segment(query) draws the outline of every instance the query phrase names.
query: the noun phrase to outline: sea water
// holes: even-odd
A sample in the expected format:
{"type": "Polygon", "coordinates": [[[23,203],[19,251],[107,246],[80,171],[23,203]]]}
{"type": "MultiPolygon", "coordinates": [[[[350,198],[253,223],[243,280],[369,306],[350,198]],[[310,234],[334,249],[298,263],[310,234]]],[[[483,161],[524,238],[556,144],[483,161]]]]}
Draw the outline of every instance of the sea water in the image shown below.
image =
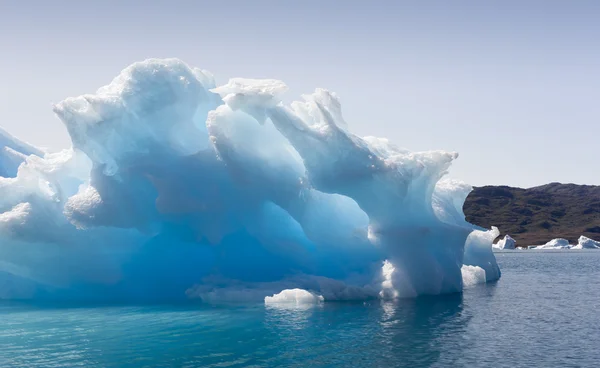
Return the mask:
{"type": "Polygon", "coordinates": [[[495,254],[504,274],[500,281],[467,288],[464,293],[389,302],[333,302],[314,306],[214,305],[200,304],[156,305],[114,305],[48,304],[21,302],[0,302],[0,367],[323,367],[332,366],[355,367],[428,367],[457,366],[480,367],[593,367],[600,364],[600,251],[509,251],[495,254]]]}

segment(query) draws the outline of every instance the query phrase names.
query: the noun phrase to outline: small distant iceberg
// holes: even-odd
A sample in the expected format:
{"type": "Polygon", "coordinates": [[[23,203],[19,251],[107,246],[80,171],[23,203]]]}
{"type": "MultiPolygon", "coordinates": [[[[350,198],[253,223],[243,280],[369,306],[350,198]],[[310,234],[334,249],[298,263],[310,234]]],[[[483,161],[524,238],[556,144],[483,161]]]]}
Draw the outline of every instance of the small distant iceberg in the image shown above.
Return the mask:
{"type": "Polygon", "coordinates": [[[516,245],[516,240],[514,240],[511,236],[507,234],[504,238],[499,241],[495,244],[493,244],[493,249],[496,250],[511,250],[515,249],[516,245]]]}
{"type": "Polygon", "coordinates": [[[555,238],[557,239],[553,239],[545,244],[535,247],[531,248],[534,249],[539,250],[552,249],[569,249],[573,246],[569,244],[569,241],[563,238],[555,238]]]}
{"type": "Polygon", "coordinates": [[[589,238],[582,235],[582,236],[579,237],[577,245],[571,247],[571,249],[600,249],[600,242],[589,238]]]}
{"type": "Polygon", "coordinates": [[[533,247],[530,249],[539,250],[547,250],[570,249],[578,250],[581,249],[600,249],[600,242],[594,240],[582,235],[578,238],[578,243],[574,245],[570,244],[568,240],[561,238],[554,239],[550,241],[543,245],[533,247]]]}

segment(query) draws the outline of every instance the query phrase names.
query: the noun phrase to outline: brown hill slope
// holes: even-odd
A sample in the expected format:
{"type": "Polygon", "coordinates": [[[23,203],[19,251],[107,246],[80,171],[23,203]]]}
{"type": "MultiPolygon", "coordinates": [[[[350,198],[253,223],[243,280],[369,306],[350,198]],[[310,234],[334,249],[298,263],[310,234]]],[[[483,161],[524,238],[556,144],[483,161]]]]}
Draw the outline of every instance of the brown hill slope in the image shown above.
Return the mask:
{"type": "Polygon", "coordinates": [[[484,227],[496,226],[500,229],[502,236],[508,234],[517,240],[517,245],[521,246],[543,244],[554,238],[565,238],[575,244],[580,235],[600,240],[600,186],[552,183],[542,186],[526,189],[503,186],[492,186],[476,187],[470,194],[464,204],[464,211],[468,222],[484,227]]]}

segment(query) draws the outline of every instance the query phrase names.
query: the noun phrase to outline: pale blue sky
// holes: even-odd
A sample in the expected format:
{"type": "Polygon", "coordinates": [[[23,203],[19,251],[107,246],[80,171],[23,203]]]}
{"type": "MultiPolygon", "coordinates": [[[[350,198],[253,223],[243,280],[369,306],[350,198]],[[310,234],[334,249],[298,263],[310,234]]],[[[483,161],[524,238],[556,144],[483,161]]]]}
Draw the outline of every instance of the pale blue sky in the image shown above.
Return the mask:
{"type": "Polygon", "coordinates": [[[458,151],[461,155],[451,170],[452,175],[475,185],[500,184],[528,187],[554,181],[600,185],[600,1],[224,1],[127,1],[107,2],[0,0],[0,125],[19,137],[36,145],[57,149],[70,146],[66,131],[51,110],[51,105],[69,96],[92,92],[108,82],[130,63],[150,57],[175,57],[214,73],[219,84],[231,77],[278,78],[289,85],[289,101],[320,86],[335,91],[341,97],[344,115],[356,134],[386,136],[399,145],[414,150],[441,149],[458,151]]]}

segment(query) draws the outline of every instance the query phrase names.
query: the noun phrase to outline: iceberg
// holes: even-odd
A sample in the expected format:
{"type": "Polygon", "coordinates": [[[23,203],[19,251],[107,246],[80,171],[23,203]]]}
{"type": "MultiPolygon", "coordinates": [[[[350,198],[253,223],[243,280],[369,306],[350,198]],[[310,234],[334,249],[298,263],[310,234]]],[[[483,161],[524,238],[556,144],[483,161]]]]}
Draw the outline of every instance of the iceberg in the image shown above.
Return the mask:
{"type": "Polygon", "coordinates": [[[568,240],[560,238],[554,239],[550,241],[543,245],[532,248],[538,250],[551,249],[572,249],[576,250],[585,249],[600,249],[600,242],[594,240],[584,236],[579,236],[578,243],[574,245],[570,244],[568,240]]]}
{"type": "Polygon", "coordinates": [[[545,244],[535,247],[531,248],[534,249],[539,250],[548,249],[569,249],[573,246],[571,245],[570,245],[568,240],[561,238],[555,238],[557,239],[553,239],[545,244]]]}
{"type": "Polygon", "coordinates": [[[461,208],[472,187],[464,183],[444,178],[457,153],[441,151],[409,152],[382,138],[353,135],[343,118],[340,100],[335,93],[320,89],[287,106],[281,100],[288,87],[281,81],[235,78],[220,87],[208,71],[190,67],[178,59],[151,59],[128,66],[109,84],[92,94],[66,99],[53,107],[71,137],[72,147],[51,153],[29,146],[0,129],[0,285],[9,285],[11,290],[0,290],[0,298],[139,300],[197,298],[208,301],[346,300],[407,297],[460,292],[465,284],[499,279],[501,273],[491,248],[499,230],[482,229],[467,222],[461,208]]]}
{"type": "Polygon", "coordinates": [[[506,236],[497,243],[493,245],[493,248],[496,249],[500,250],[515,249],[516,245],[516,241],[511,237],[507,234],[506,236]]]}
{"type": "Polygon", "coordinates": [[[573,249],[600,249],[600,242],[589,238],[582,235],[583,236],[580,236],[578,240],[578,244],[575,245],[570,248],[573,249]]]}

